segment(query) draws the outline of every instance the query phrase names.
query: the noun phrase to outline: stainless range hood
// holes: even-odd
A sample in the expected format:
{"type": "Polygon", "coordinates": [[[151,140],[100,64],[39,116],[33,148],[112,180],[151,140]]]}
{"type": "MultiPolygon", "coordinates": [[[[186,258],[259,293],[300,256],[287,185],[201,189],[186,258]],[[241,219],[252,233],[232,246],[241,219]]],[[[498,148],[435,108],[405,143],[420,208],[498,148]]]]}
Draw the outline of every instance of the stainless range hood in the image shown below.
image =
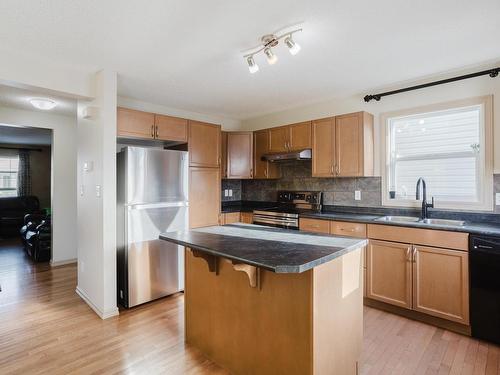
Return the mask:
{"type": "Polygon", "coordinates": [[[272,153],[263,155],[262,160],[266,160],[271,162],[291,160],[311,160],[312,156],[312,152],[311,149],[305,149],[301,150],[287,152],[277,153],[272,153]]]}

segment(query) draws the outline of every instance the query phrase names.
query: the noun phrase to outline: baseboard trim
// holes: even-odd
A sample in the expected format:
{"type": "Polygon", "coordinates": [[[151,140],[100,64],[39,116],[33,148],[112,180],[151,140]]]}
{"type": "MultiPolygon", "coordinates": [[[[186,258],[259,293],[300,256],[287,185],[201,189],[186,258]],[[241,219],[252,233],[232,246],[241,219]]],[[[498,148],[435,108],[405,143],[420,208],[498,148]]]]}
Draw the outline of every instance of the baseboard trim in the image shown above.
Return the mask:
{"type": "Polygon", "coordinates": [[[82,290],[77,286],[76,291],[75,289],[76,292],[89,307],[102,319],[106,319],[119,315],[119,309],[116,307],[113,309],[109,311],[104,312],[100,310],[97,306],[95,306],[85,292],[82,290]]]}
{"type": "Polygon", "coordinates": [[[407,318],[419,321],[445,329],[464,335],[471,336],[471,328],[470,326],[425,314],[420,312],[399,307],[365,297],[364,300],[364,305],[385,311],[391,313],[403,316],[407,318]]]}
{"type": "Polygon", "coordinates": [[[55,261],[51,260],[50,262],[50,266],[53,267],[58,267],[72,264],[77,263],[77,259],[75,258],[73,259],[71,259],[59,261],[55,261]]]}

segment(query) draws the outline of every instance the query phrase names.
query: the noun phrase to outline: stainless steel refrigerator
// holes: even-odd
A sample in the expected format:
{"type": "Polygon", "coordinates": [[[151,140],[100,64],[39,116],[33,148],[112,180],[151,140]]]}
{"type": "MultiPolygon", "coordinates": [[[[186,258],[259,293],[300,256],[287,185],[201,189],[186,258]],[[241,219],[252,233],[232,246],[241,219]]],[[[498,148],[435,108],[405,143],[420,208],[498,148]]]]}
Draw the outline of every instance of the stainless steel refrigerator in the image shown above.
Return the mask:
{"type": "Polygon", "coordinates": [[[160,232],[183,230],[188,228],[188,154],[184,151],[178,151],[136,147],[124,147],[117,155],[117,252],[118,300],[121,305],[128,308],[184,290],[184,247],[158,239],[160,232]]]}

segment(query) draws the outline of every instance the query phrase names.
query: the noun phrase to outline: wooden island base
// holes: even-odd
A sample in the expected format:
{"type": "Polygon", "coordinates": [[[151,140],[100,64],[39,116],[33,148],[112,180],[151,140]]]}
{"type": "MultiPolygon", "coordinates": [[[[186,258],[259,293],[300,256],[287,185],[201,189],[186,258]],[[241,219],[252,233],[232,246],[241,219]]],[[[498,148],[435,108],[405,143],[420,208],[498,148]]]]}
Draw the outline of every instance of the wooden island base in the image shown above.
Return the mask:
{"type": "Polygon", "coordinates": [[[209,358],[234,374],[277,374],[318,375],[329,374],[348,375],[357,373],[357,361],[361,353],[363,332],[362,269],[362,255],[361,248],[302,273],[277,273],[244,265],[235,265],[229,260],[186,249],[185,312],[186,341],[201,350],[209,358]]]}

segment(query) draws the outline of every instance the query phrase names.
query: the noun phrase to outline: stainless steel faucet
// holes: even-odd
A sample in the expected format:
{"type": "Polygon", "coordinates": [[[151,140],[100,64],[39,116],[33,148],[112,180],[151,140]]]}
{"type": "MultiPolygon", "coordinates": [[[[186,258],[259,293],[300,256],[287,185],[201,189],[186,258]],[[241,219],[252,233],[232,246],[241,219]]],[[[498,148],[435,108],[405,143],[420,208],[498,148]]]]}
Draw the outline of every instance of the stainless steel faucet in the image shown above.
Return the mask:
{"type": "Polygon", "coordinates": [[[432,201],[431,204],[427,203],[426,190],[426,183],[425,181],[422,177],[418,179],[416,186],[416,199],[419,200],[420,198],[420,184],[422,181],[422,189],[423,193],[422,202],[421,216],[421,220],[427,219],[428,217],[428,208],[434,208],[434,197],[432,197],[432,201]]]}

